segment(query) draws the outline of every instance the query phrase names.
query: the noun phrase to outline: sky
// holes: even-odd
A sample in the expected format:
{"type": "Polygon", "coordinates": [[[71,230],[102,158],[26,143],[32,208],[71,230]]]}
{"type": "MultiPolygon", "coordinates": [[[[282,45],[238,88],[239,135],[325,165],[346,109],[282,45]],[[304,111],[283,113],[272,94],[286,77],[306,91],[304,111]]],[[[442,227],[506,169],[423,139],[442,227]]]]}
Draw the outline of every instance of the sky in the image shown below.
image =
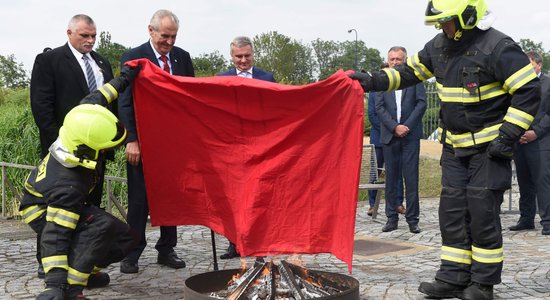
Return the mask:
{"type": "MultiPolygon", "coordinates": [[[[423,23],[427,0],[280,0],[269,1],[249,0],[203,0],[197,1],[177,0],[131,0],[97,0],[91,1],[69,0],[20,0],[14,1],[0,0],[0,56],[14,54],[17,62],[23,63],[24,69],[30,73],[36,55],[46,47],[56,48],[67,42],[66,30],[69,19],[76,14],[86,14],[93,18],[96,24],[98,36],[101,31],[108,31],[111,35],[111,41],[134,48],[148,40],[147,26],[153,13],[159,9],[170,9],[180,18],[180,25],[176,45],[188,51],[194,57],[217,50],[229,59],[229,42],[236,36],[245,35],[252,38],[259,34],[275,31],[306,44],[316,39],[339,41],[355,41],[355,32],[347,33],[351,29],[356,29],[358,39],[364,41],[367,47],[378,49],[384,58],[389,48],[396,45],[405,46],[410,54],[420,50],[438,31],[432,26],[427,26],[423,23]]],[[[550,2],[546,0],[487,0],[489,8],[497,17],[493,27],[507,34],[517,41],[526,38],[542,43],[545,50],[550,51],[550,2]]]]}

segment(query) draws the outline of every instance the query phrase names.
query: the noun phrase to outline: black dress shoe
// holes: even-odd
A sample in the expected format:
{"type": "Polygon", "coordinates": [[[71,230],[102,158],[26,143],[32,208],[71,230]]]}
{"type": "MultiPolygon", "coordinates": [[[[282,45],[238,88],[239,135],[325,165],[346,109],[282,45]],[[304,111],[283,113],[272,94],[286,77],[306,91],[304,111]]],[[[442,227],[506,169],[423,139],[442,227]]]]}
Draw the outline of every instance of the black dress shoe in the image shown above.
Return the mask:
{"type": "Polygon", "coordinates": [[[462,298],[463,290],[467,287],[463,286],[446,283],[438,280],[433,281],[435,282],[422,282],[417,290],[431,297],[438,298],[462,298]]]}
{"type": "Polygon", "coordinates": [[[509,227],[509,230],[514,231],[530,230],[535,229],[534,222],[529,223],[527,222],[518,222],[517,224],[509,227]]]}
{"type": "Polygon", "coordinates": [[[541,235],[550,235],[550,225],[544,225],[541,233],[543,234],[541,235]]]}
{"type": "Polygon", "coordinates": [[[39,264],[37,270],[37,277],[41,279],[44,279],[45,277],[45,272],[42,264],[39,264]]]}
{"type": "Polygon", "coordinates": [[[382,232],[390,232],[396,230],[398,228],[398,224],[395,222],[387,222],[382,229],[382,232]]]}
{"type": "Polygon", "coordinates": [[[110,277],[107,273],[103,272],[98,272],[90,275],[88,279],[87,286],[85,286],[89,289],[106,287],[110,282],[110,277]]]}
{"type": "Polygon", "coordinates": [[[186,265],[184,261],[178,257],[176,253],[172,251],[171,253],[161,255],[160,253],[159,253],[157,261],[158,264],[164,265],[175,269],[184,268],[186,265]]]}
{"type": "Polygon", "coordinates": [[[419,226],[417,225],[409,225],[409,229],[411,233],[417,234],[421,232],[421,230],[419,226]]]}
{"type": "Polygon", "coordinates": [[[120,262],[120,272],[122,273],[129,274],[138,273],[139,269],[137,262],[125,259],[120,262]]]}
{"type": "Polygon", "coordinates": [[[230,258],[240,257],[240,255],[237,251],[236,249],[236,245],[232,243],[230,243],[228,248],[226,252],[219,257],[222,259],[232,259],[230,258]]]}

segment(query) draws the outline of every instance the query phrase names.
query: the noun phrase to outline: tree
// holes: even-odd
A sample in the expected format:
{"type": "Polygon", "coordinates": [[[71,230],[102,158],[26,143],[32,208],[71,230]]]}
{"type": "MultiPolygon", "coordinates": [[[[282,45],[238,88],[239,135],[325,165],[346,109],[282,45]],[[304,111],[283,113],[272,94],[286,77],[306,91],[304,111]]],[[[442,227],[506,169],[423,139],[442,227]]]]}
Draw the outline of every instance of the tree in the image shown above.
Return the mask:
{"type": "Polygon", "coordinates": [[[119,74],[120,68],[120,60],[123,53],[132,48],[126,47],[120,44],[111,42],[111,34],[108,32],[101,32],[99,42],[96,51],[107,59],[113,68],[115,76],[119,74]]]}
{"type": "Polygon", "coordinates": [[[342,55],[341,48],[341,44],[337,42],[331,41],[324,41],[318,38],[311,43],[314,55],[316,60],[318,75],[320,80],[327,78],[335,72],[340,68],[343,68],[340,64],[340,59],[342,55]]]}
{"type": "Polygon", "coordinates": [[[314,81],[313,72],[314,65],[311,48],[293,39],[292,39],[275,31],[257,35],[254,39],[256,65],[261,68],[274,73],[275,77],[280,83],[293,84],[306,84],[314,81]]]}
{"type": "Polygon", "coordinates": [[[195,73],[196,77],[202,77],[213,76],[216,74],[226,71],[230,66],[229,62],[221,55],[219,51],[214,51],[214,52],[202,54],[192,59],[195,73]]]}
{"type": "Polygon", "coordinates": [[[0,55],[0,85],[5,88],[12,88],[27,87],[29,84],[29,79],[26,72],[23,68],[23,64],[16,62],[16,58],[13,54],[9,54],[11,55],[5,56],[0,55]]]}

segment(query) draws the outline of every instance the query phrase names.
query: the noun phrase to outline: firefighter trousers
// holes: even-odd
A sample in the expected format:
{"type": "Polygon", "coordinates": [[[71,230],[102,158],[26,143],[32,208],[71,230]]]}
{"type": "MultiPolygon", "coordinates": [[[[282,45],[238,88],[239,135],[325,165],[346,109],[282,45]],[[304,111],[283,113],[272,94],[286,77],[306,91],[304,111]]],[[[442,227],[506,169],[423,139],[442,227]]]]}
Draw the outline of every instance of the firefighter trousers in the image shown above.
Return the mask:
{"type": "Polygon", "coordinates": [[[500,206],[502,202],[504,191],[510,187],[511,181],[511,164],[509,160],[492,158],[487,156],[484,148],[467,156],[457,157],[452,147],[445,145],[443,149],[441,161],[442,171],[442,190],[439,211],[439,220],[442,239],[441,260],[441,265],[436,275],[436,279],[452,284],[465,286],[472,282],[487,285],[494,285],[500,283],[503,260],[502,238],[500,218],[500,206]]]}
{"type": "MultiPolygon", "coordinates": [[[[56,272],[46,272],[46,284],[55,285],[73,284],[82,285],[86,285],[88,278],[92,271],[104,268],[113,263],[122,260],[137,243],[137,237],[127,224],[96,206],[88,206],[83,207],[81,215],[72,237],[70,248],[68,255],[68,264],[69,272],[53,269],[56,272]]],[[[46,222],[44,217],[28,224],[38,235],[42,237],[41,244],[55,242],[55,241],[49,238],[45,238],[41,234],[46,222]]],[[[49,249],[55,249],[55,246],[49,244],[49,247],[42,247],[42,257],[52,257],[60,253],[49,253],[49,249]]]]}

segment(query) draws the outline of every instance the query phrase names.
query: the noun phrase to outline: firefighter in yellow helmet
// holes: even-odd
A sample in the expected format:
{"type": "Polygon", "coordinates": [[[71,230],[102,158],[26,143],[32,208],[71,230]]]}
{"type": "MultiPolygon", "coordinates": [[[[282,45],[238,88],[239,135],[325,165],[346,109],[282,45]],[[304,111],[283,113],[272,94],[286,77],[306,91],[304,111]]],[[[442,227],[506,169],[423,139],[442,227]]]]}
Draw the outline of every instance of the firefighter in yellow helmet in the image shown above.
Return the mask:
{"type": "Polygon", "coordinates": [[[108,285],[110,281],[109,274],[98,271],[112,263],[119,261],[135,246],[137,239],[127,224],[90,203],[90,194],[97,186],[99,175],[95,164],[104,151],[120,146],[126,140],[126,131],[116,116],[103,106],[115,99],[133,79],[139,70],[124,67],[120,76],[83,98],[80,104],[68,112],[60,129],[58,139],[49,147],[49,152],[40,163],[38,167],[31,172],[25,183],[24,193],[19,210],[24,220],[37,234],[41,251],[41,259],[45,272],[46,288],[36,299],[47,300],[86,299],[82,294],[84,288],[102,287],[108,285]]]}
{"type": "Polygon", "coordinates": [[[493,19],[484,0],[430,0],[425,15],[425,23],[443,30],[426,44],[422,50],[407,59],[407,63],[392,69],[387,69],[374,73],[353,73],[348,76],[359,81],[365,91],[376,91],[401,89],[435,77],[439,97],[441,101],[439,138],[443,146],[441,161],[442,171],[442,190],[440,199],[439,218],[442,239],[441,264],[433,282],[421,282],[419,291],[433,298],[493,299],[493,286],[500,283],[503,263],[503,247],[499,213],[504,191],[511,186],[511,161],[514,144],[534,119],[540,100],[540,83],[527,57],[516,43],[508,36],[491,27],[493,19]]]}

